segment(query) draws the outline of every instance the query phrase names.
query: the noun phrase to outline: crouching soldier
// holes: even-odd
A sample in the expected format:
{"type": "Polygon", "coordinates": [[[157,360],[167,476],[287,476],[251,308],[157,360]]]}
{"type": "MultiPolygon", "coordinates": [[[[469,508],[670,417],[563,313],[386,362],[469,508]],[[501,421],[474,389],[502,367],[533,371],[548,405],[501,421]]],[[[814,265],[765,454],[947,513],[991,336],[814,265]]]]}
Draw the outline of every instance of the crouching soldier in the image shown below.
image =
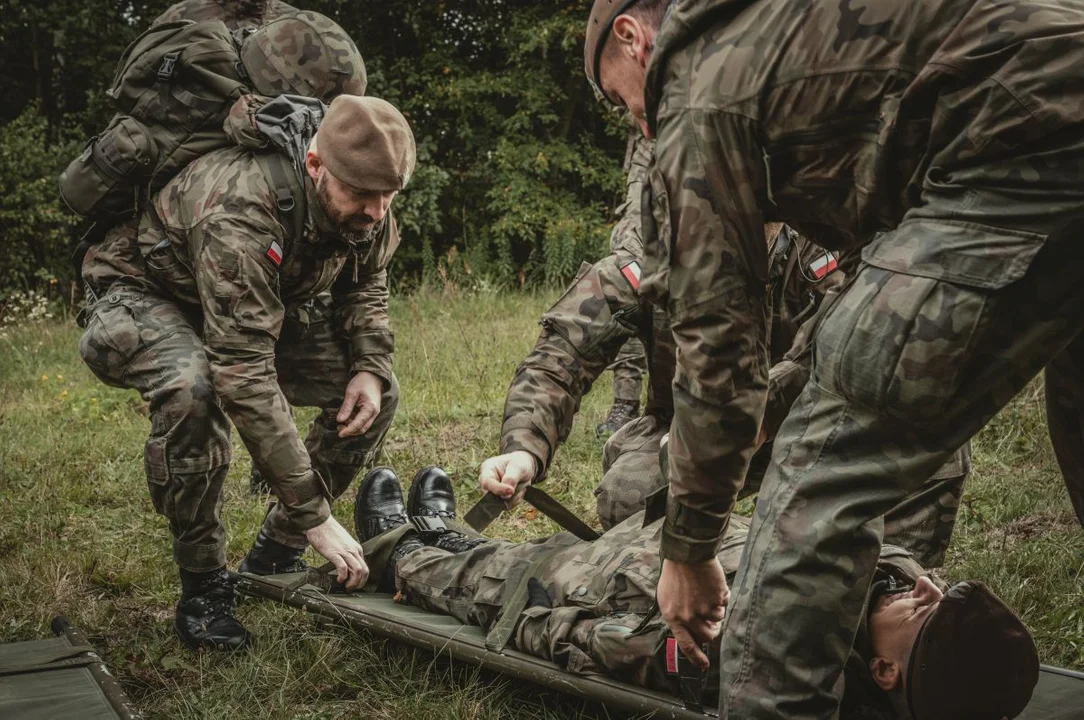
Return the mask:
{"type": "MultiPolygon", "coordinates": [[[[699,676],[692,668],[683,668],[678,646],[706,668],[709,658],[686,636],[673,637],[659,615],[654,598],[662,564],[659,547],[666,492],[652,497],[650,507],[589,543],[564,532],[542,542],[516,543],[485,539],[457,529],[451,481],[439,468],[425,468],[415,476],[405,508],[397,477],[387,468],[376,468],[363,480],[355,508],[355,523],[373,571],[368,587],[379,592],[400,592],[404,601],[486,630],[486,648],[503,648],[508,642],[517,650],[554,662],[569,672],[606,675],[621,681],[678,695],[705,705],[717,702],[718,664],[699,676]]],[[[905,550],[885,544],[878,561],[875,582],[847,668],[841,717],[845,720],[940,720],[944,718],[998,720],[1017,716],[1027,705],[1038,679],[1039,665],[1035,644],[1021,620],[981,582],[961,582],[949,588],[928,576],[905,550]]],[[[749,520],[732,514],[718,558],[726,573],[733,576],[745,545],[749,520]]]]}
{"type": "MultiPolygon", "coordinates": [[[[137,389],[150,406],[151,426],[143,460],[155,509],[169,520],[182,587],[175,627],[185,645],[236,650],[246,645],[249,636],[234,615],[234,592],[227,575],[224,529],[220,518],[222,487],[231,458],[230,420],[277,498],[241,568],[256,573],[300,568],[302,551],[310,544],[336,565],[340,580],[357,587],[368,576],[360,547],[330,513],[330,505],[378,451],[397,407],[398,387],[392,369],[393,340],[387,317],[387,266],[400,241],[390,203],[407,182],[415,165],[415,142],[406,120],[394,107],[380,99],[343,95],[333,100],[314,137],[295,137],[293,158],[274,149],[226,148],[198,158],[164,187],[142,219],[136,247],[123,241],[97,247],[86,259],[84,276],[95,297],[79,349],[93,373],[109,385],[137,389]],[[303,443],[293,423],[288,404],[321,408],[303,443]],[[330,289],[332,301],[328,309],[309,302],[330,289]]],[[[226,123],[242,145],[252,118],[241,112],[226,123]]]]}

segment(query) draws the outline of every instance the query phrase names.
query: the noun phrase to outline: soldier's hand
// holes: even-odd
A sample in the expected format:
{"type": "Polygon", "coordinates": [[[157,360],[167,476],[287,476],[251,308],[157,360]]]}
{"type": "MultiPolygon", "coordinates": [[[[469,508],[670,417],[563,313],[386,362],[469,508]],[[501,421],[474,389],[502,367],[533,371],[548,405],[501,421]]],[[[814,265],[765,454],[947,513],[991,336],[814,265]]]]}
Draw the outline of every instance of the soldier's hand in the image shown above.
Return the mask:
{"type": "Polygon", "coordinates": [[[719,635],[729,597],[729,591],[723,570],[717,559],[713,558],[708,561],[696,563],[683,563],[664,559],[656,596],[660,612],[685,656],[703,671],[708,669],[710,661],[699,646],[711,641],[719,635]]]}
{"type": "Polygon", "coordinates": [[[508,508],[514,507],[522,498],[527,488],[533,480],[537,470],[534,456],[525,451],[515,451],[490,458],[481,465],[479,479],[481,489],[505,500],[508,508]]]}
{"type": "Polygon", "coordinates": [[[336,418],[339,424],[338,437],[343,438],[362,434],[367,431],[380,412],[383,387],[383,381],[376,375],[363,371],[355,375],[351,380],[346,390],[343,403],[336,418]]]}
{"type": "Polygon", "coordinates": [[[326,558],[335,566],[337,573],[336,577],[337,581],[344,584],[347,590],[353,590],[362,586],[368,578],[369,570],[364,560],[361,546],[337,520],[334,516],[330,516],[325,522],[306,531],[306,538],[316,551],[326,558]]]}

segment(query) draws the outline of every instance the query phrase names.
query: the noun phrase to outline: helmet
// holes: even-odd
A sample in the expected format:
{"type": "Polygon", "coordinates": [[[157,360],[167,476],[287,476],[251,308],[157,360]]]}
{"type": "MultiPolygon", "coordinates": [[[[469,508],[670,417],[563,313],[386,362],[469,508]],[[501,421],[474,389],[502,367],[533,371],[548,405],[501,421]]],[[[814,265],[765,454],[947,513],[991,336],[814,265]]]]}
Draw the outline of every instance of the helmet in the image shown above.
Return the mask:
{"type": "Polygon", "coordinates": [[[241,61],[250,78],[253,91],[268,96],[292,94],[317,98],[327,102],[340,94],[363,95],[366,87],[366,71],[360,52],[347,33],[336,23],[326,16],[310,11],[300,11],[279,17],[256,30],[243,40],[240,53],[241,61]]]}

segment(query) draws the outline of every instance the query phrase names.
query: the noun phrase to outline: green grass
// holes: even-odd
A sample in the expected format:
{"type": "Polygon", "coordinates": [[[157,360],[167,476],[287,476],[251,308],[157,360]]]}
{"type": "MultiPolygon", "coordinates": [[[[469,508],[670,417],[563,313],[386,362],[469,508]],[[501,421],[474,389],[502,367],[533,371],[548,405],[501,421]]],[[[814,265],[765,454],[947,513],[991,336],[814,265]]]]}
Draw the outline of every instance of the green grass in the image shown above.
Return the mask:
{"type": "MultiPolygon", "coordinates": [[[[265,603],[245,602],[239,615],[259,639],[254,651],[239,657],[189,653],[173,637],[171,621],[178,590],[165,520],[153,513],[142,470],[142,447],[148,425],[143,404],[134,393],[109,389],[96,381],[77,358],[78,329],[71,323],[52,321],[8,329],[0,342],[0,642],[48,636],[51,617],[63,613],[90,636],[135,703],[155,718],[267,718],[412,717],[482,718],[607,717],[606,710],[379,640],[323,627],[305,613],[265,603]]],[[[1084,670],[1084,535],[1073,516],[1043,427],[1041,393],[1035,386],[1018,397],[977,439],[975,463],[945,576],[983,578],[1022,615],[1035,634],[1043,661],[1084,670]]],[[[396,299],[391,307],[397,338],[396,370],[403,389],[402,404],[387,443],[385,462],[407,477],[418,467],[439,462],[453,474],[464,507],[476,497],[475,480],[479,464],[496,450],[504,392],[515,367],[534,342],[544,296],[494,294],[472,296],[434,293],[396,299]]],[[[547,487],[585,517],[594,512],[592,489],[600,477],[600,447],[592,432],[609,405],[608,375],[590,396],[547,481],[547,487]]],[[[241,560],[263,517],[265,500],[247,494],[248,457],[235,436],[236,458],[227,486],[224,511],[232,567],[241,560]]],[[[516,539],[545,535],[556,528],[524,507],[495,523],[493,533],[516,539]]],[[[335,508],[349,528],[352,491],[335,508]]],[[[297,420],[304,427],[312,412],[300,411],[297,420]]]]}

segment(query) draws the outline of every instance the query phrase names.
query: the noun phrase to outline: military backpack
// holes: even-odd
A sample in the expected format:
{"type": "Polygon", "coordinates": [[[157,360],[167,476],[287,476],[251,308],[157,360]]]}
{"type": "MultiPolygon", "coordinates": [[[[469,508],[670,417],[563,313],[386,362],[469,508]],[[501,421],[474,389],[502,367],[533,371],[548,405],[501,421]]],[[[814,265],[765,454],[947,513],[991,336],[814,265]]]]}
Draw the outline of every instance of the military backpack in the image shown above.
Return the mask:
{"type": "Polygon", "coordinates": [[[140,197],[155,192],[196,157],[231,144],[221,126],[233,103],[246,91],[247,77],[240,60],[239,48],[243,35],[231,33],[219,19],[197,22],[185,20],[154,25],[134,41],[123,54],[108,94],[117,112],[105,131],[89,140],[81,154],[60,175],[60,194],[67,206],[78,215],[97,220],[115,220],[139,213],[140,197]]]}

